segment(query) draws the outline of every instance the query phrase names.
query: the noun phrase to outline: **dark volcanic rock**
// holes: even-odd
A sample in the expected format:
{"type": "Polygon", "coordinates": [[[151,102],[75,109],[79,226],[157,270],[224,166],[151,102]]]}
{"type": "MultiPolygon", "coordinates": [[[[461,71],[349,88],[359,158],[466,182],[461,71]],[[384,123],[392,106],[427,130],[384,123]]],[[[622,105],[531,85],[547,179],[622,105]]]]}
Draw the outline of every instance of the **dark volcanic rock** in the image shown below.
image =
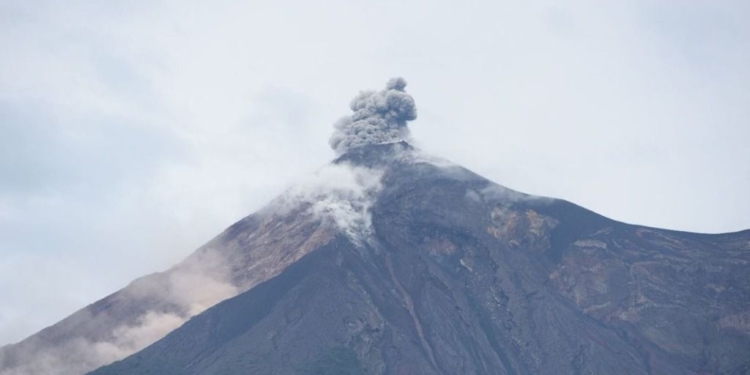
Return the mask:
{"type": "MultiPolygon", "coordinates": [[[[359,241],[342,232],[325,241],[317,240],[294,262],[263,283],[200,314],[158,342],[124,360],[102,368],[91,374],[484,374],[746,374],[750,369],[750,231],[718,235],[701,235],[634,226],[613,221],[565,201],[528,196],[496,185],[463,168],[425,159],[404,143],[357,148],[335,161],[383,170],[382,187],[371,207],[366,241],[359,241]]],[[[314,234],[315,226],[294,232],[298,242],[314,234]]],[[[259,226],[236,228],[245,236],[250,236],[259,226]]],[[[235,242],[237,254],[255,249],[235,242]]]]}

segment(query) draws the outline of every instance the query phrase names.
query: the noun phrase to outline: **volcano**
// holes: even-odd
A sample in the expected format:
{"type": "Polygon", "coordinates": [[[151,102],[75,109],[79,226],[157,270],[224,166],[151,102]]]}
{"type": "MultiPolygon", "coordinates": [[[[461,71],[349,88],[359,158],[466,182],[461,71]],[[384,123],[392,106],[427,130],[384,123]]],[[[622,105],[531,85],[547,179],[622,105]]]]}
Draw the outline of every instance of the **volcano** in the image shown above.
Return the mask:
{"type": "Polygon", "coordinates": [[[352,103],[353,114],[337,122],[331,144],[338,157],[308,180],[281,195],[263,209],[234,224],[172,269],[136,280],[127,287],[23,341],[0,349],[0,374],[81,374],[92,370],[91,375],[306,374],[750,374],[750,231],[710,235],[665,230],[617,222],[564,200],[527,195],[499,185],[450,162],[424,154],[412,146],[406,123],[417,117],[413,99],[405,91],[405,80],[390,80],[384,91],[362,92],[352,103]]]}

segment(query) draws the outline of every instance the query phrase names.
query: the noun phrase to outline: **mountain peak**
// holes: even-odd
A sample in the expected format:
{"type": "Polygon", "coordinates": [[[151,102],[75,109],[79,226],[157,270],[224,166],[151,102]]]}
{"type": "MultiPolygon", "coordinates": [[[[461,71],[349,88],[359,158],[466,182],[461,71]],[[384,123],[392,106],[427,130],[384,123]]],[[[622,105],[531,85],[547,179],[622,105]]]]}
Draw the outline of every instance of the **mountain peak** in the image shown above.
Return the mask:
{"type": "Polygon", "coordinates": [[[385,88],[380,91],[362,91],[350,101],[350,107],[353,113],[338,120],[334,125],[335,131],[328,142],[337,154],[341,155],[354,148],[363,146],[406,141],[410,139],[407,122],[416,119],[417,113],[414,98],[404,91],[407,83],[403,78],[397,77],[388,81],[385,88]]]}
{"type": "Polygon", "coordinates": [[[416,110],[403,78],[394,78],[380,91],[361,92],[351,103],[352,114],[338,121],[330,143],[338,157],[283,193],[264,208],[235,223],[175,267],[142,278],[19,344],[0,348],[0,375],[79,375],[105,364],[91,375],[192,375],[239,373],[310,374],[490,374],[569,373],[645,374],[656,373],[742,373],[750,367],[750,285],[746,277],[750,260],[750,231],[721,235],[700,235],[641,227],[611,220],[567,201],[527,195],[501,186],[463,167],[425,153],[410,145],[407,122],[416,118],[416,110]]]}
{"type": "Polygon", "coordinates": [[[335,164],[346,163],[371,168],[382,166],[391,163],[400,156],[404,156],[416,150],[405,139],[393,142],[374,144],[370,144],[352,148],[337,157],[333,162],[335,164]]]}

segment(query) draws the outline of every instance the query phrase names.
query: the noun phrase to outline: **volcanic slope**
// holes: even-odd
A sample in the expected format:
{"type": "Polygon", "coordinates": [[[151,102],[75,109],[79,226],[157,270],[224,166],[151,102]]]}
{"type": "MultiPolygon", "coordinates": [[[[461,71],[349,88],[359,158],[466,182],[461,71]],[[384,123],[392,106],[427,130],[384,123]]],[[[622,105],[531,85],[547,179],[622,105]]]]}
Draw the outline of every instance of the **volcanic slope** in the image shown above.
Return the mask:
{"type": "MultiPolygon", "coordinates": [[[[750,367],[750,231],[716,235],[677,232],[619,223],[562,200],[529,196],[501,187],[463,168],[422,156],[403,141],[386,144],[367,145],[347,150],[333,164],[376,171],[381,183],[357,230],[338,230],[278,274],[256,287],[212,307],[146,349],[91,374],[426,374],[691,374],[747,374],[750,367]]],[[[227,232],[251,238],[257,229],[250,218],[229,228],[227,232]]],[[[315,235],[311,229],[298,236],[315,235]]]]}
{"type": "MultiPolygon", "coordinates": [[[[278,274],[310,251],[328,242],[341,230],[352,237],[363,236],[370,225],[369,205],[373,194],[380,188],[380,175],[365,168],[350,168],[342,164],[330,164],[283,194],[264,209],[246,218],[199,249],[185,260],[166,271],[142,277],[119,291],[78,311],[65,319],[15,344],[0,347],[0,375],[79,375],[125,357],[151,344],[182,324],[188,319],[220,301],[246,291],[278,274]]],[[[330,143],[335,152],[340,155],[353,148],[371,144],[391,143],[410,138],[407,122],[416,118],[416,108],[413,98],[405,92],[406,80],[393,78],[382,91],[362,91],[349,103],[353,113],[336,121],[330,143]]]]}
{"type": "Polygon", "coordinates": [[[742,374],[750,371],[750,231],[718,235],[691,234],[622,224],[561,200],[528,196],[500,186],[462,168],[414,150],[407,123],[417,117],[416,107],[403,79],[395,78],[379,91],[363,91],[350,102],[352,113],[336,122],[330,144],[338,158],[257,212],[236,223],[173,268],[143,278],[21,342],[0,348],[0,375],[79,375],[101,367],[95,374],[348,374],[691,373],[742,374]]]}
{"type": "MultiPolygon", "coordinates": [[[[339,180],[343,169],[334,167],[325,168],[300,190],[292,189],[271,203],[269,207],[242,220],[197,250],[186,259],[168,270],[139,278],[124,288],[78,311],[72,315],[16,344],[0,347],[0,375],[80,375],[130,355],[149,345],[181,325],[191,317],[227,298],[247,290],[275,276],[306,254],[331,240],[335,234],[336,226],[331,222],[330,215],[317,214],[315,210],[327,203],[334,207],[336,202],[326,201],[322,191],[333,191],[348,197],[347,203],[357,202],[355,193],[365,193],[369,187],[344,179],[344,186],[327,186],[328,179],[339,180]]],[[[344,177],[358,177],[347,172],[344,177]]]]}

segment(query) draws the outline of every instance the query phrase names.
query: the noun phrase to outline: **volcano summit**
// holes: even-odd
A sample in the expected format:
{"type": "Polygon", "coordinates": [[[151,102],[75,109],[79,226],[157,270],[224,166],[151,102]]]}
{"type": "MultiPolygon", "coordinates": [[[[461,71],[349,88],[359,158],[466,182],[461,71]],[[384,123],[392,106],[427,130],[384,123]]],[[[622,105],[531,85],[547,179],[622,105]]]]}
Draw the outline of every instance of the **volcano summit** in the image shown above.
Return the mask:
{"type": "Polygon", "coordinates": [[[336,159],[259,211],[234,224],[172,269],[145,277],[23,341],[0,349],[0,374],[118,374],[443,374],[748,374],[750,364],[750,231],[712,235],[678,232],[620,223],[563,200],[526,195],[496,184],[460,166],[423,154],[410,144],[407,122],[416,118],[416,107],[403,79],[393,79],[383,91],[361,93],[351,103],[353,114],[337,122],[331,143],[336,159]]]}

